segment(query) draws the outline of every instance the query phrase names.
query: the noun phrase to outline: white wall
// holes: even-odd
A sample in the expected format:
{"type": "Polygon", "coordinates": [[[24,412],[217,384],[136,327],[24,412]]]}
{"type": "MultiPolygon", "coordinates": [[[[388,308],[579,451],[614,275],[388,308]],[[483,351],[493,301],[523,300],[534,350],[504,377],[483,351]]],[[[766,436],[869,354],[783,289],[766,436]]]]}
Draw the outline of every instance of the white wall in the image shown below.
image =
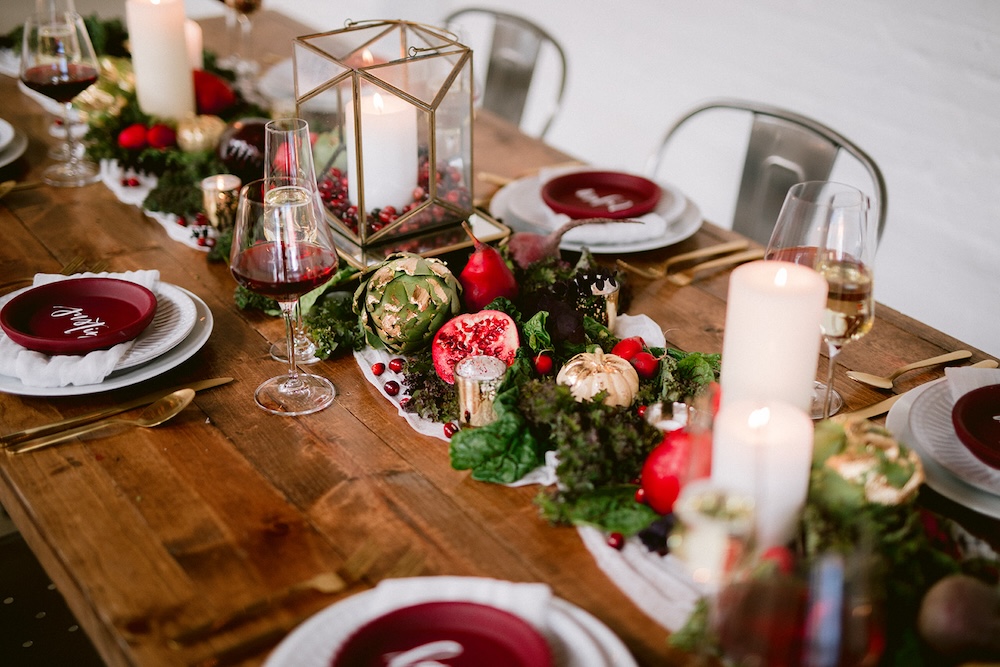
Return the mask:
{"type": "MultiPolygon", "coordinates": [[[[463,2],[454,0],[265,0],[265,7],[281,10],[320,30],[340,28],[346,19],[401,18],[437,23],[448,11],[469,4],[493,5],[532,18],[560,39],[569,56],[570,76],[564,110],[546,139],[568,153],[602,166],[639,170],[668,123],[689,107],[709,97],[743,97],[787,107],[831,125],[869,152],[885,173],[889,199],[888,222],[876,262],[876,294],[880,301],[1000,357],[1000,3],[993,0],[772,0],[634,0],[614,3],[603,0],[520,0],[463,2]]],[[[702,182],[684,186],[711,220],[731,220],[732,193],[710,183],[706,174],[691,171],[702,182]]],[[[186,0],[191,16],[217,13],[222,5],[216,0],[186,0]]]]}

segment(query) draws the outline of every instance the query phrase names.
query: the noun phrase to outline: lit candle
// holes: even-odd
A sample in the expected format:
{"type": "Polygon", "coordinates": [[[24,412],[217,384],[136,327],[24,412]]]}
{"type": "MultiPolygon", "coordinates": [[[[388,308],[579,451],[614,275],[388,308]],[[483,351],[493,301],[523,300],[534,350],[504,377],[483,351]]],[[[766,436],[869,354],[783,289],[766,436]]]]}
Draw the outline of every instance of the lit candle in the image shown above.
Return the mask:
{"type": "Polygon", "coordinates": [[[757,547],[761,549],[784,544],[792,537],[806,499],[812,456],[814,434],[812,421],[802,409],[780,401],[763,401],[731,400],[720,408],[713,425],[712,480],[720,486],[751,495],[754,499],[757,547]]]}
{"type": "Polygon", "coordinates": [[[189,61],[192,70],[202,70],[204,66],[203,41],[203,35],[201,27],[198,23],[190,19],[186,19],[185,24],[185,35],[189,61]]]}
{"type": "MultiPolygon", "coordinates": [[[[414,107],[385,92],[374,92],[360,97],[360,150],[364,182],[364,206],[367,211],[391,205],[399,210],[411,201],[418,174],[417,129],[417,115],[414,107]]],[[[349,198],[356,205],[360,205],[359,190],[360,179],[358,150],[355,141],[355,110],[353,104],[346,106],[345,123],[349,198]]]]}
{"type": "Polygon", "coordinates": [[[138,104],[143,112],[156,117],[179,120],[195,111],[193,79],[186,38],[183,0],[126,0],[126,18],[138,104]]]}
{"type": "Polygon", "coordinates": [[[821,324],[827,296],[827,283],[817,272],[807,267],[781,261],[759,261],[743,265],[732,272],[729,285],[720,378],[722,402],[745,399],[785,401],[806,411],[810,406],[821,340],[821,324]]]}
{"type": "Polygon", "coordinates": [[[201,187],[203,195],[203,207],[208,218],[213,227],[224,231],[233,224],[239,189],[242,184],[240,178],[232,174],[220,174],[204,178],[201,182],[201,187]]]}

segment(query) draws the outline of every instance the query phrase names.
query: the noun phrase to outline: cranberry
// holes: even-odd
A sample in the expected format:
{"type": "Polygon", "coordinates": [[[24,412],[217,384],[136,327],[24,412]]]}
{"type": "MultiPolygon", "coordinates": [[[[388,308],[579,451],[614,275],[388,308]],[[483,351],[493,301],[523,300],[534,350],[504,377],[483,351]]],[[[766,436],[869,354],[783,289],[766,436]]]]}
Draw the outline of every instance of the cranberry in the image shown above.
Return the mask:
{"type": "Polygon", "coordinates": [[[383,374],[386,368],[385,364],[381,362],[376,363],[372,364],[371,368],[373,375],[379,376],[383,374]]]}
{"type": "Polygon", "coordinates": [[[648,406],[644,405],[639,405],[637,409],[637,415],[641,418],[645,418],[646,413],[648,408],[648,406]]]}
{"type": "Polygon", "coordinates": [[[617,550],[621,550],[624,546],[625,542],[625,539],[622,533],[618,532],[613,532],[608,536],[607,543],[609,546],[617,550]]]}
{"type": "Polygon", "coordinates": [[[407,409],[407,408],[411,401],[411,397],[404,397],[399,400],[399,404],[404,410],[407,409]]]}
{"type": "Polygon", "coordinates": [[[443,429],[445,437],[450,438],[456,433],[460,430],[459,426],[453,422],[448,422],[444,424],[443,429]]]}
{"type": "Polygon", "coordinates": [[[389,370],[398,373],[402,371],[405,363],[405,360],[401,358],[393,358],[388,365],[389,370]]]}
{"type": "Polygon", "coordinates": [[[636,502],[641,504],[645,504],[646,500],[645,495],[646,497],[646,492],[644,488],[640,486],[636,491],[634,496],[636,502]]]}
{"type": "Polygon", "coordinates": [[[183,216],[178,216],[176,220],[177,224],[183,227],[186,227],[188,223],[187,222],[186,218],[183,216]]]}
{"type": "Polygon", "coordinates": [[[384,385],[384,389],[387,394],[391,396],[395,396],[399,393],[400,389],[399,383],[393,380],[389,380],[384,385]]]}

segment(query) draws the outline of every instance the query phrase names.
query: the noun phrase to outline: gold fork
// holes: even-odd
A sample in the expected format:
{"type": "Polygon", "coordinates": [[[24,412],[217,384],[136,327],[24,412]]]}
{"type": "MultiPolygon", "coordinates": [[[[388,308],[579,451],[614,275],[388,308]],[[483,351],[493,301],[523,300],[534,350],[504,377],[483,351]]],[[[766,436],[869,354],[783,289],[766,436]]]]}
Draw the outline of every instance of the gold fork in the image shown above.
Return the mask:
{"type": "Polygon", "coordinates": [[[687,286],[695,280],[697,274],[706,271],[713,270],[763,258],[765,250],[757,248],[748,250],[698,264],[684,271],[668,275],[667,279],[672,283],[679,286],[687,286]]]}
{"type": "Polygon", "coordinates": [[[672,266],[688,261],[743,250],[748,247],[749,242],[745,240],[738,240],[714,245],[688,252],[679,254],[667,259],[661,266],[647,269],[635,266],[623,260],[617,260],[618,266],[622,269],[650,279],[656,279],[664,277],[672,266]]]}

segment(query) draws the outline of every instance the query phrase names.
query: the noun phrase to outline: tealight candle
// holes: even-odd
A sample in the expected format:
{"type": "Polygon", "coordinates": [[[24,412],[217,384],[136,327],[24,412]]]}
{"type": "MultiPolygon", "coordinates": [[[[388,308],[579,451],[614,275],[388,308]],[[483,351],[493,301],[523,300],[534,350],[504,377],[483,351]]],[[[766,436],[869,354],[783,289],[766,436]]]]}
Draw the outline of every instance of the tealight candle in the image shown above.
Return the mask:
{"type": "Polygon", "coordinates": [[[223,231],[233,224],[238,197],[239,190],[242,184],[240,178],[232,174],[220,174],[204,178],[201,182],[201,186],[203,197],[203,207],[208,218],[213,227],[223,231]]]}
{"type": "Polygon", "coordinates": [[[784,544],[792,537],[800,514],[805,505],[812,458],[814,431],[812,421],[804,410],[787,403],[778,401],[731,400],[722,405],[714,421],[711,478],[717,485],[750,495],[754,498],[757,546],[762,549],[784,544]]]}
{"type": "Polygon", "coordinates": [[[722,404],[732,400],[785,401],[806,411],[810,405],[821,341],[821,324],[828,290],[826,281],[813,269],[792,263],[776,261],[758,261],[743,265],[732,272],[729,285],[720,379],[722,404]]]}
{"type": "Polygon", "coordinates": [[[496,420],[493,403],[507,367],[503,361],[494,357],[482,355],[466,357],[455,366],[455,383],[458,390],[459,412],[459,420],[462,426],[483,426],[496,420]]]}
{"type": "Polygon", "coordinates": [[[400,208],[411,201],[418,174],[417,115],[414,107],[384,91],[365,94],[360,98],[360,136],[355,137],[356,117],[353,103],[346,106],[345,124],[349,198],[354,204],[359,205],[360,180],[363,175],[364,206],[367,211],[391,205],[400,208]],[[361,142],[360,161],[357,141],[361,142]]]}
{"type": "Polygon", "coordinates": [[[184,5],[182,0],[126,0],[126,18],[137,99],[140,109],[148,115],[179,120],[195,111],[194,85],[186,38],[184,5]]]}

